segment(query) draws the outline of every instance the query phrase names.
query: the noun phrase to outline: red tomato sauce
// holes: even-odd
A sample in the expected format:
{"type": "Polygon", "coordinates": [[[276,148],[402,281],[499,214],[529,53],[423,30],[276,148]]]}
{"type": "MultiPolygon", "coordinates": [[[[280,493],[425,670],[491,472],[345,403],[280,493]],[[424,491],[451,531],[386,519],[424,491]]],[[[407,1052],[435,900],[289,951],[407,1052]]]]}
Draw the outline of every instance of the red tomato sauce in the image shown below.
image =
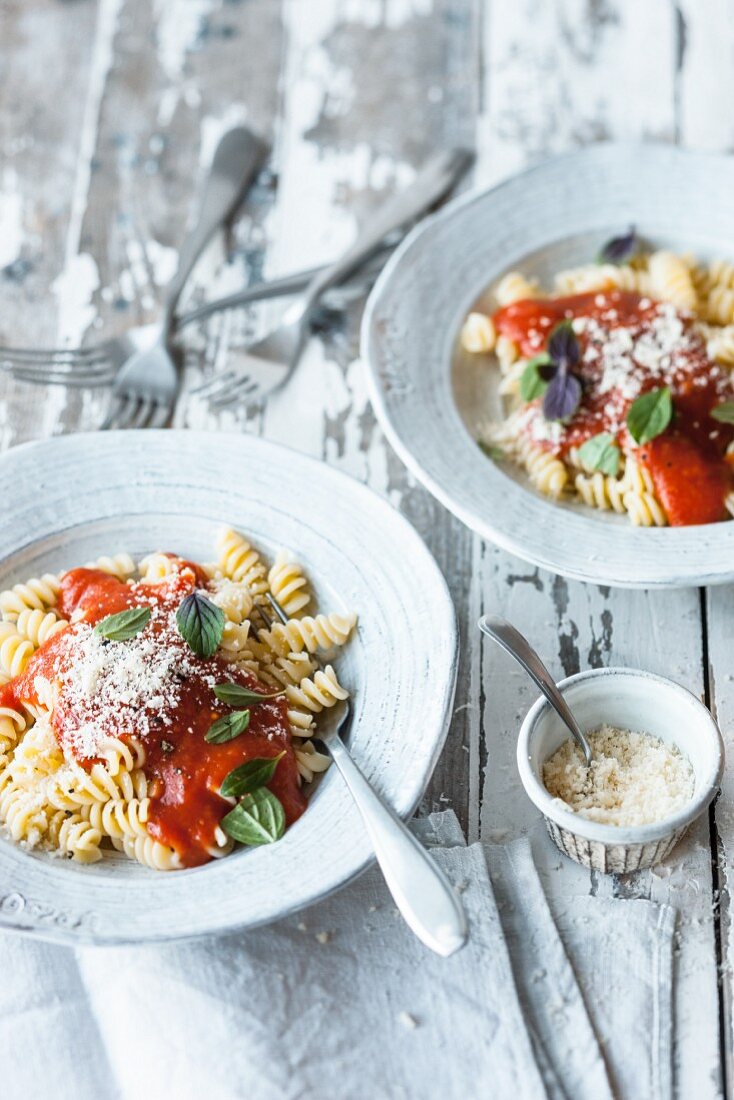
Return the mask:
{"type": "MultiPolygon", "coordinates": [[[[148,834],[175,849],[184,866],[191,867],[207,862],[216,846],[215,830],[232,805],[218,794],[223,779],[236,767],[254,758],[270,758],[284,753],[268,786],[283,805],[288,826],[304,812],[307,802],[301,791],[284,698],[278,698],[250,706],[250,725],[244,733],[224,744],[208,744],[204,737],[214,721],[234,709],[217,701],[209,682],[213,674],[217,683],[231,681],[264,694],[270,690],[247,672],[237,669],[217,655],[208,659],[195,658],[195,670],[181,682],[175,707],[166,709],[167,724],[159,715],[160,733],[153,714],[150,720],[151,729],[143,740],[150,803],[147,826],[148,834]]],[[[175,610],[186,595],[206,584],[206,577],[198,567],[182,562],[180,572],[155,585],[140,582],[130,585],[98,570],[74,569],[62,578],[59,611],[67,617],[83,611],[83,621],[91,624],[127,608],[143,605],[175,610]]],[[[37,701],[33,680],[40,674],[51,678],[59,673],[59,662],[73,661],[73,647],[68,647],[68,634],[80,628],[74,623],[39,648],[22,674],[0,689],[0,706],[37,701]]],[[[80,720],[62,690],[51,719],[59,745],[78,757],[69,736],[80,720]]],[[[192,656],[185,640],[167,633],[165,647],[179,646],[190,670],[192,656]]],[[[125,738],[126,732],[112,719],[108,735],[125,738]]],[[[158,637],[157,622],[153,619],[146,628],[158,637]]],[[[78,761],[87,768],[95,761],[84,757],[78,761]]]]}
{"type": "MultiPolygon", "coordinates": [[[[708,359],[703,339],[689,331],[690,321],[682,319],[688,336],[686,346],[676,351],[675,368],[634,367],[639,383],[635,396],[670,384],[675,415],[665,432],[635,451],[635,458],[648,469],[670,525],[679,526],[715,522],[729,517],[723,500],[734,487],[732,466],[725,456],[728,445],[734,440],[734,427],[714,420],[710,411],[724,400],[734,400],[734,390],[728,373],[708,359]]],[[[622,327],[631,329],[637,338],[650,331],[660,303],[631,292],[609,291],[588,293],[551,299],[521,300],[499,310],[493,316],[496,331],[516,344],[525,358],[536,356],[545,349],[551,330],[563,319],[590,318],[599,323],[609,334],[622,327]]],[[[600,355],[590,360],[583,354],[589,343],[584,333],[577,334],[582,356],[574,371],[583,384],[582,402],[566,424],[560,444],[538,443],[563,455],[600,432],[611,431],[627,452],[632,444],[624,421],[634,398],[624,395],[619,388],[602,392],[600,385],[603,368],[600,355]]]]}

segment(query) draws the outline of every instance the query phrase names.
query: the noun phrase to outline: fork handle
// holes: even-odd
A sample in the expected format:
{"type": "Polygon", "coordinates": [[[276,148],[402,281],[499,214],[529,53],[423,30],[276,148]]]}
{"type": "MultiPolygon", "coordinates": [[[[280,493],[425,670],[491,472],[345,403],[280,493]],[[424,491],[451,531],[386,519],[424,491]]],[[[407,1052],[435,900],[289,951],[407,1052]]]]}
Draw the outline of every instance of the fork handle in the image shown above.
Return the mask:
{"type": "Polygon", "coordinates": [[[394,811],[381,800],[362,774],[337,734],[328,739],[328,746],[335,764],[346,782],[358,808],[373,845],[377,859],[391,894],[407,924],[424,944],[439,955],[446,957],[460,949],[466,941],[468,932],[465,914],[457,893],[441,869],[394,811]]]}
{"type": "Polygon", "coordinates": [[[252,179],[261,167],[268,153],[268,148],[253,132],[244,127],[235,127],[224,134],[216,148],[206,180],[196,223],[186,236],[180,250],[177,270],[167,290],[165,302],[165,329],[169,331],[176,304],[188,277],[207,244],[215,233],[235,211],[252,179]]]}
{"type": "Polygon", "coordinates": [[[384,202],[374,214],[365,221],[354,242],[340,258],[316,277],[307,292],[309,304],[313,305],[327,289],[348,277],[383,241],[385,237],[417,218],[431,208],[451,190],[473,161],[474,155],[469,150],[458,148],[436,154],[419,170],[411,184],[384,202]]]}

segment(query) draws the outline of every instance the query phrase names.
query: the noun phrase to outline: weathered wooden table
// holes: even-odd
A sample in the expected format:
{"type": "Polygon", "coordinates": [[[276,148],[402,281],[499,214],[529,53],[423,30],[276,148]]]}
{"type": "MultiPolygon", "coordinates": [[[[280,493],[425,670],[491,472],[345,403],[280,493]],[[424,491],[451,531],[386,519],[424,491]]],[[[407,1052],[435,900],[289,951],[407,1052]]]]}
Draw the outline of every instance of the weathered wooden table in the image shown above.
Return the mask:
{"type": "MultiPolygon", "coordinates": [[[[273,141],[271,172],[261,178],[233,234],[228,254],[214,249],[201,266],[193,294],[225,292],[253,279],[329,259],[352,238],[356,223],[436,148],[461,142],[477,148],[476,184],[489,185],[534,160],[589,140],[642,138],[726,150],[734,141],[728,93],[734,88],[732,9],[721,0],[558,0],[159,0],[2,0],[1,12],[0,340],[20,343],[76,342],[155,318],[160,287],[168,277],[195,195],[198,168],[226,126],[245,119],[273,141]]],[[[682,682],[712,705],[725,731],[734,718],[732,589],[630,592],[587,586],[540,572],[475,538],[416,485],[386,444],[368,403],[357,346],[358,310],[327,318],[290,386],[261,409],[212,417],[194,397],[181,400],[175,425],[260,433],[313,454],[365,481],[390,499],[422,533],[449,581],[461,619],[463,655],[453,726],[425,808],[455,807],[470,837],[507,838],[532,828],[548,889],[654,898],[678,909],[675,1070],[678,1096],[700,1100],[720,1094],[731,1075],[731,940],[727,884],[734,848],[731,777],[718,804],[664,867],[617,881],[584,872],[560,858],[538,830],[537,815],[521,791],[514,763],[515,731],[534,694],[523,676],[474,627],[482,610],[500,611],[531,636],[558,676],[613,663],[646,667],[682,682]]],[[[2,378],[0,440],[4,448],[38,437],[96,427],[106,400],[103,393],[32,389],[2,378]]],[[[187,352],[187,381],[233,357],[252,318],[233,314],[215,319],[187,352]]]]}

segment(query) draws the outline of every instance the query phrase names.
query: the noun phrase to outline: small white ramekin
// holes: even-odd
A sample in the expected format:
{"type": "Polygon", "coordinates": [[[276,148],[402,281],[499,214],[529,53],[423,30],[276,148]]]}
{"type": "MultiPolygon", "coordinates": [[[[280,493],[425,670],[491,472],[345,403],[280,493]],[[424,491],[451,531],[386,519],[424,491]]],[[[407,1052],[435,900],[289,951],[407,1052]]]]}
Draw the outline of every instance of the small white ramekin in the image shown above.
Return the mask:
{"type": "Polygon", "coordinates": [[[606,668],[579,673],[557,684],[583,730],[590,730],[606,723],[620,728],[649,733],[679,748],[691,762],[696,777],[693,798],[677,813],[653,824],[626,828],[599,824],[566,809],[548,793],[542,781],[542,765],[569,736],[568,730],[543,696],[533,705],[521,727],[517,750],[518,768],[527,794],[544,815],[549,834],[561,851],[581,864],[605,873],[626,873],[654,865],[666,857],[690,825],[709,806],[719,789],[724,763],[724,748],[720,732],[708,709],[687,690],[670,680],[642,671],[623,668],[606,668]]]}

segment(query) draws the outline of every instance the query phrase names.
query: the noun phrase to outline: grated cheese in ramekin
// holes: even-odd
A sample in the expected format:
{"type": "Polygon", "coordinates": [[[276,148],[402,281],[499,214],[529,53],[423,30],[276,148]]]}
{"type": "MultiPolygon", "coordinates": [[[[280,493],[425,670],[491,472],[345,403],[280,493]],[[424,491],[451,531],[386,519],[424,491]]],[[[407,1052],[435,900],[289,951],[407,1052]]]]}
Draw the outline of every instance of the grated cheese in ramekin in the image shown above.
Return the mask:
{"type": "Polygon", "coordinates": [[[626,730],[604,725],[586,735],[594,757],[590,768],[586,765],[582,751],[573,739],[566,740],[543,766],[543,781],[548,792],[569,810],[597,823],[619,826],[637,826],[661,821],[682,808],[693,796],[695,776],[691,764],[677,747],[666,745],[662,740],[647,733],[626,730]]]}

